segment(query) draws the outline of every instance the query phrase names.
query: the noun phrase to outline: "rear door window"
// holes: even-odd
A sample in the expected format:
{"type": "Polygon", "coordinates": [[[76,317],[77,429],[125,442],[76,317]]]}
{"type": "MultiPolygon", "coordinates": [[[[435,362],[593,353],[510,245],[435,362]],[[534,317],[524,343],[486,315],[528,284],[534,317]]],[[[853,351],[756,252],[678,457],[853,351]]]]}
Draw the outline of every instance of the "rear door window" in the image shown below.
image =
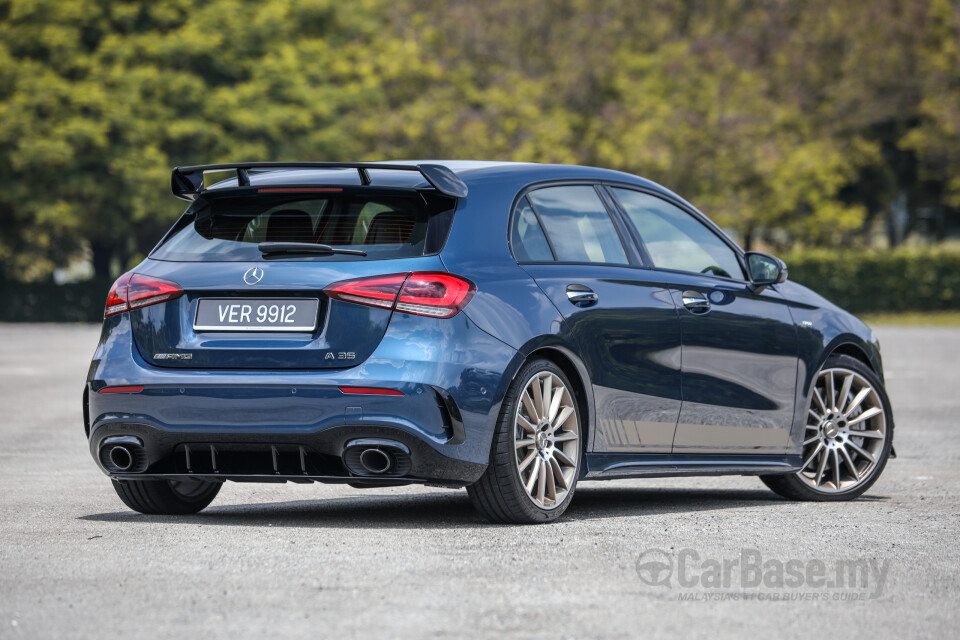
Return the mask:
{"type": "Polygon", "coordinates": [[[628,260],[619,234],[607,210],[593,186],[586,185],[548,187],[532,191],[526,196],[538,217],[558,262],[629,264],[628,260]]]}
{"type": "Polygon", "coordinates": [[[367,257],[338,255],[302,255],[287,259],[311,260],[380,259],[415,257],[437,252],[448,234],[455,200],[451,198],[414,193],[409,196],[343,195],[320,197],[214,197],[193,206],[191,214],[184,217],[162,245],[150,256],[156,259],[176,261],[243,261],[260,259],[258,244],[262,242],[292,242],[329,245],[340,248],[362,249],[367,257]]]}

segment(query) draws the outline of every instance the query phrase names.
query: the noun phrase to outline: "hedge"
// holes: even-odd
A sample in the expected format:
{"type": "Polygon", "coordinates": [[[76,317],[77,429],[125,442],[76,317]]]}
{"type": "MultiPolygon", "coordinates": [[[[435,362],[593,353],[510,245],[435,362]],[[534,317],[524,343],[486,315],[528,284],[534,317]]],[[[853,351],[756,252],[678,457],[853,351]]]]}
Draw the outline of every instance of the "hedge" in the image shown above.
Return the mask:
{"type": "Polygon", "coordinates": [[[83,282],[61,285],[50,282],[31,283],[11,282],[0,282],[0,295],[4,301],[0,311],[0,321],[9,322],[98,322],[102,320],[105,301],[113,280],[92,279],[83,282]]]}
{"type": "Polygon", "coordinates": [[[788,266],[790,279],[813,289],[831,301],[854,313],[960,310],[960,251],[948,249],[898,249],[891,251],[831,251],[825,250],[798,252],[783,257],[788,266]]]}
{"type": "MultiPolygon", "coordinates": [[[[787,263],[791,280],[806,285],[837,304],[855,313],[913,311],[960,310],[960,251],[945,249],[900,249],[892,251],[831,251],[823,250],[796,252],[782,256],[787,263]]],[[[0,282],[0,294],[5,303],[0,310],[0,321],[47,322],[99,322],[102,318],[103,307],[111,280],[94,279],[72,284],[0,282]]]]}

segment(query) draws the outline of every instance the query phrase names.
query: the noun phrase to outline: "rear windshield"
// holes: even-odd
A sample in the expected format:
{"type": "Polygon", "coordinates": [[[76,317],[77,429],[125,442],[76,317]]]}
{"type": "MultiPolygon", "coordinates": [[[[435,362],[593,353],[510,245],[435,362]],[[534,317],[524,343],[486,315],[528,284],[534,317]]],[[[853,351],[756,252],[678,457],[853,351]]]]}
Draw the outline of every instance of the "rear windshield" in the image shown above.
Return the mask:
{"type": "Polygon", "coordinates": [[[433,193],[412,192],[402,195],[338,194],[243,197],[217,197],[199,201],[192,206],[163,242],[151,255],[153,259],[176,261],[245,261],[262,259],[258,246],[262,242],[291,242],[329,245],[333,247],[364,250],[367,256],[296,254],[279,254],[276,259],[289,260],[370,260],[414,257],[437,253],[442,247],[448,233],[456,200],[433,193]]]}

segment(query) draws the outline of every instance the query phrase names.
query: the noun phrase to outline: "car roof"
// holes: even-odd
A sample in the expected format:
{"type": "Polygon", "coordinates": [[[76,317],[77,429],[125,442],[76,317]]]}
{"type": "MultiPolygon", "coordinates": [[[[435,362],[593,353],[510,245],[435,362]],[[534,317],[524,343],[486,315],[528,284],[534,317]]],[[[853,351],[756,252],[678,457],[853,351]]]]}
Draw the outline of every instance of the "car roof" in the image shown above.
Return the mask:
{"type": "MultiPolygon", "coordinates": [[[[609,181],[630,183],[668,193],[667,189],[653,182],[628,173],[602,168],[574,165],[495,161],[451,160],[402,160],[385,162],[394,165],[438,164],[447,167],[461,178],[469,186],[487,183],[501,179],[528,184],[535,182],[557,180],[576,180],[609,181]]],[[[292,168],[249,172],[251,186],[290,185],[323,185],[327,184],[360,185],[359,175],[355,169],[341,168],[292,168]]],[[[415,188],[429,188],[430,184],[417,172],[391,170],[378,171],[373,169],[369,171],[372,186],[415,188]]],[[[236,177],[215,183],[207,188],[208,192],[238,187],[236,177]]]]}

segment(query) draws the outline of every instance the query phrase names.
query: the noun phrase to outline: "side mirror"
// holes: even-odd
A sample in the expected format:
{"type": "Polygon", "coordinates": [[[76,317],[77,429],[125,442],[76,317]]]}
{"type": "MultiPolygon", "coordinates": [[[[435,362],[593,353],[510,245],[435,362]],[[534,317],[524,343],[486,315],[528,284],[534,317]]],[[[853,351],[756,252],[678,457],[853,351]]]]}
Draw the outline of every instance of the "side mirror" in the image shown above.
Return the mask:
{"type": "Polygon", "coordinates": [[[758,293],[768,286],[786,281],[788,277],[788,270],[786,264],[778,258],[767,254],[756,252],[746,252],[745,257],[751,282],[749,286],[751,291],[758,293]]]}

